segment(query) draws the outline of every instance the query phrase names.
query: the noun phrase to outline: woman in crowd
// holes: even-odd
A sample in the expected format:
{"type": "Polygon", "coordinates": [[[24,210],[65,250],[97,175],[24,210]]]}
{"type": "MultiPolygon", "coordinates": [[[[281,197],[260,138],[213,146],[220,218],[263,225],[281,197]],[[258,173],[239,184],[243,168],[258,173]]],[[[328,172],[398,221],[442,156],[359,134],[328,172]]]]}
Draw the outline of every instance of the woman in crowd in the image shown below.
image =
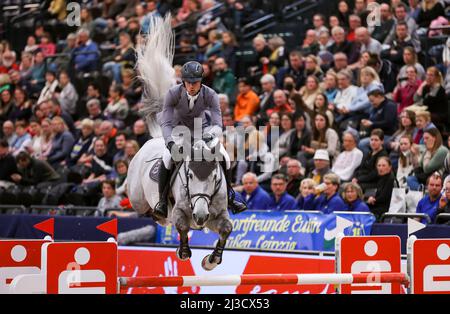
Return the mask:
{"type": "Polygon", "coordinates": [[[323,149],[327,150],[331,160],[338,156],[340,146],[339,137],[336,131],[330,127],[329,121],[327,115],[321,113],[317,113],[314,119],[314,123],[311,142],[310,146],[306,146],[306,145],[302,147],[302,152],[299,156],[301,161],[303,165],[309,169],[313,166],[313,159],[312,159],[317,149],[323,149]]]}
{"type": "Polygon", "coordinates": [[[112,76],[116,84],[122,83],[121,74],[122,69],[126,65],[132,68],[134,65],[136,59],[136,55],[131,38],[129,34],[125,32],[121,32],[119,35],[119,44],[112,56],[112,61],[106,62],[103,66],[103,73],[112,72],[112,76]]]}
{"type": "Polygon", "coordinates": [[[334,126],[334,116],[333,112],[328,109],[328,100],[327,96],[323,93],[321,93],[316,96],[316,98],[314,102],[314,111],[313,116],[315,117],[316,114],[324,114],[327,116],[329,123],[330,121],[330,126],[334,126]]]}
{"type": "Polygon", "coordinates": [[[344,184],[343,191],[343,199],[346,205],[347,206],[345,210],[353,212],[369,212],[370,210],[366,203],[363,201],[364,196],[361,187],[357,184],[351,182],[344,184]]]}
{"type": "Polygon", "coordinates": [[[433,122],[437,125],[440,130],[444,129],[447,122],[449,112],[448,111],[448,102],[447,97],[445,91],[443,87],[443,80],[442,73],[437,69],[439,68],[433,66],[428,68],[426,74],[426,79],[418,89],[414,97],[414,100],[423,104],[421,105],[427,106],[428,110],[431,114],[431,118],[433,122]]]}
{"type": "Polygon", "coordinates": [[[125,147],[125,159],[129,164],[135,155],[136,155],[140,148],[138,143],[134,140],[127,140],[125,147]]]}
{"type": "Polygon", "coordinates": [[[302,180],[300,186],[300,193],[298,197],[297,198],[297,202],[299,210],[313,210],[314,206],[314,200],[316,196],[315,191],[315,189],[317,185],[315,181],[309,178],[302,180]]]}
{"type": "Polygon", "coordinates": [[[337,86],[338,83],[337,79],[337,75],[334,71],[330,70],[326,72],[326,75],[323,84],[323,89],[326,96],[329,104],[333,104],[338,91],[337,86]]]}
{"type": "Polygon", "coordinates": [[[418,79],[417,71],[416,67],[412,66],[406,66],[406,78],[402,78],[398,80],[398,83],[393,92],[393,99],[398,105],[398,113],[402,112],[406,108],[414,104],[414,96],[416,92],[421,85],[422,81],[418,79]]]}
{"type": "Polygon", "coordinates": [[[115,184],[116,190],[117,195],[124,197],[126,196],[126,190],[128,167],[128,162],[124,160],[118,160],[114,165],[114,167],[116,174],[115,184]]]}
{"type": "Polygon", "coordinates": [[[68,162],[68,166],[71,167],[77,164],[81,156],[88,152],[92,150],[93,146],[94,132],[94,121],[88,119],[84,119],[81,123],[81,132],[79,137],[76,141],[71,152],[68,162]]]}
{"type": "Polygon", "coordinates": [[[221,56],[224,58],[228,65],[229,69],[231,69],[233,73],[236,73],[236,68],[237,64],[236,57],[236,53],[238,45],[235,35],[231,32],[227,31],[222,33],[222,39],[221,56]]]}
{"type": "MultiPolygon", "coordinates": [[[[268,147],[271,147],[272,142],[272,136],[270,136],[271,132],[272,132],[272,128],[280,128],[281,120],[280,113],[276,112],[274,112],[270,115],[269,120],[269,122],[267,124],[264,129],[264,133],[266,140],[266,145],[267,143],[268,147]]],[[[279,132],[281,132],[281,129],[279,129],[279,132]]]]}
{"type": "Polygon", "coordinates": [[[268,62],[269,69],[268,73],[274,75],[278,72],[279,69],[285,66],[286,60],[287,59],[286,54],[285,44],[284,40],[280,37],[276,36],[269,39],[268,44],[269,49],[273,52],[271,54],[268,59],[269,63],[268,62]]]}
{"type": "Polygon", "coordinates": [[[417,76],[420,80],[424,80],[425,78],[425,70],[422,65],[418,62],[418,57],[413,47],[408,46],[404,48],[403,53],[403,61],[405,65],[400,68],[397,78],[399,81],[406,78],[407,80],[407,75],[406,70],[408,66],[414,66],[417,71],[417,76]]]}
{"type": "Polygon", "coordinates": [[[27,120],[27,121],[31,118],[32,114],[32,101],[28,100],[26,92],[21,88],[17,86],[14,92],[14,104],[11,112],[9,117],[11,121],[23,120],[27,120]]]}
{"type": "Polygon", "coordinates": [[[31,144],[27,147],[27,151],[33,158],[40,159],[46,159],[50,152],[52,147],[52,142],[53,136],[51,128],[51,120],[48,118],[46,118],[39,123],[38,119],[32,118],[29,125],[30,133],[32,136],[31,144]]]}
{"type": "Polygon", "coordinates": [[[371,132],[370,141],[370,152],[364,156],[360,166],[355,172],[352,182],[359,184],[364,191],[368,189],[372,189],[376,186],[377,182],[377,173],[376,164],[377,160],[381,157],[387,157],[388,155],[384,148],[383,142],[384,140],[384,132],[380,129],[375,129],[371,132]]]}
{"type": "Polygon", "coordinates": [[[124,91],[122,85],[111,85],[109,92],[110,100],[107,106],[104,111],[105,116],[114,123],[115,127],[120,128],[118,129],[125,127],[124,120],[128,117],[129,107],[128,103],[124,95],[124,91]]]}
{"type": "Polygon", "coordinates": [[[423,145],[424,143],[423,139],[423,135],[425,131],[432,128],[436,128],[436,127],[431,121],[431,114],[427,111],[420,111],[416,112],[416,124],[417,132],[413,138],[415,144],[418,144],[423,145]]]}
{"type": "Polygon", "coordinates": [[[427,28],[429,27],[431,22],[441,16],[445,17],[446,16],[444,8],[440,2],[441,1],[435,0],[423,0],[421,8],[419,10],[417,18],[417,23],[420,28],[427,28]]]}
{"type": "Polygon", "coordinates": [[[421,185],[425,184],[428,177],[433,173],[442,171],[444,167],[444,161],[447,155],[448,150],[443,144],[442,136],[438,129],[432,128],[425,131],[424,132],[423,138],[425,146],[425,151],[421,155],[419,162],[419,166],[414,169],[414,175],[407,177],[407,183],[409,188],[416,191],[420,189],[421,185]]]}
{"type": "Polygon", "coordinates": [[[312,111],[314,110],[314,102],[317,96],[317,95],[321,93],[321,89],[319,85],[319,81],[316,76],[312,75],[307,77],[305,86],[303,86],[300,90],[300,94],[304,103],[309,110],[312,111]]]}
{"type": "Polygon", "coordinates": [[[400,137],[399,146],[398,168],[397,171],[396,178],[399,184],[399,187],[403,188],[407,188],[407,183],[406,179],[413,174],[414,169],[418,167],[420,154],[418,146],[414,144],[411,135],[405,134],[400,137]]]}
{"type": "Polygon", "coordinates": [[[376,163],[377,175],[377,179],[375,187],[376,191],[374,194],[369,196],[367,202],[369,206],[370,210],[375,216],[378,222],[380,221],[382,214],[388,212],[391,200],[393,188],[397,186],[395,176],[393,171],[391,162],[389,158],[385,156],[378,158],[376,163]]]}
{"type": "Polygon", "coordinates": [[[400,139],[405,135],[410,136],[408,137],[414,138],[417,132],[416,125],[415,116],[416,116],[415,112],[408,110],[403,110],[400,115],[399,127],[397,131],[393,134],[388,143],[386,143],[387,151],[390,151],[389,156],[393,164],[395,170],[397,167],[397,163],[399,156],[400,152],[399,147],[400,149],[400,139]]]}
{"type": "Polygon", "coordinates": [[[309,54],[305,59],[305,64],[304,77],[313,76],[315,76],[320,83],[323,80],[324,74],[320,67],[319,63],[319,59],[314,55],[309,54]]]}

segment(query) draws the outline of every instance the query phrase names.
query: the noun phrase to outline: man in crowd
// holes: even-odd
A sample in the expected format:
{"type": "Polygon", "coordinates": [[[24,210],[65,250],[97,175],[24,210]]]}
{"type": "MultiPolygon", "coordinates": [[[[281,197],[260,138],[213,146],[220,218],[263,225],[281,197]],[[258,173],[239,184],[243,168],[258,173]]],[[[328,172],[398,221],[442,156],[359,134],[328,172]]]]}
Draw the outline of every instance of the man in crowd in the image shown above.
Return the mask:
{"type": "Polygon", "coordinates": [[[271,184],[271,189],[273,194],[271,197],[271,202],[268,209],[277,211],[292,210],[297,209],[297,203],[293,196],[289,195],[286,191],[287,185],[287,180],[285,176],[281,174],[277,174],[272,177],[271,184]]]}
{"type": "Polygon", "coordinates": [[[263,210],[268,209],[271,202],[271,198],[269,194],[265,190],[259,186],[256,174],[251,172],[247,172],[247,173],[243,175],[242,179],[243,185],[243,192],[241,192],[241,196],[245,201],[247,205],[248,209],[259,210],[263,210]]]}
{"type": "MultiPolygon", "coordinates": [[[[428,195],[424,196],[419,202],[416,209],[416,213],[422,213],[427,214],[430,218],[432,222],[434,222],[437,214],[440,203],[442,186],[443,185],[443,181],[442,177],[438,173],[434,173],[429,177],[427,181],[427,185],[428,195]]],[[[426,223],[426,219],[422,219],[421,222],[426,223]]]]}

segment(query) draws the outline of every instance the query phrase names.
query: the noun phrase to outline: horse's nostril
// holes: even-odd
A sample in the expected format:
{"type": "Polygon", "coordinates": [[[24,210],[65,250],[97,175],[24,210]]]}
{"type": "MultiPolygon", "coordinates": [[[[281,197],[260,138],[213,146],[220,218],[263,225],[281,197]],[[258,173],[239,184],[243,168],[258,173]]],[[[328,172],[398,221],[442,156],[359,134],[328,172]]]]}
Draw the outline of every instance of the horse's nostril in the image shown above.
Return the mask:
{"type": "Polygon", "coordinates": [[[208,221],[209,217],[209,214],[207,214],[205,218],[205,221],[208,221]]]}

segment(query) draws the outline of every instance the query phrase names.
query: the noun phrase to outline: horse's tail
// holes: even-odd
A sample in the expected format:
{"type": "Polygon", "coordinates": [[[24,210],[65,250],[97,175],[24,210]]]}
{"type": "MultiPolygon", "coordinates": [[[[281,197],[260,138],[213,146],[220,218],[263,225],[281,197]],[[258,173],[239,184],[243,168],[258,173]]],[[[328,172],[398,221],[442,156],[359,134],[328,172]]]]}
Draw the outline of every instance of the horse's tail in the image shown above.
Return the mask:
{"type": "Polygon", "coordinates": [[[157,17],[152,17],[150,20],[148,33],[137,46],[137,69],[139,73],[139,77],[143,82],[144,89],[143,96],[143,106],[140,112],[146,119],[150,135],[154,138],[162,136],[162,131],[156,119],[156,114],[162,111],[164,99],[168,91],[175,83],[175,73],[172,65],[174,54],[174,37],[171,25],[171,16],[169,13],[165,18],[157,17]]]}

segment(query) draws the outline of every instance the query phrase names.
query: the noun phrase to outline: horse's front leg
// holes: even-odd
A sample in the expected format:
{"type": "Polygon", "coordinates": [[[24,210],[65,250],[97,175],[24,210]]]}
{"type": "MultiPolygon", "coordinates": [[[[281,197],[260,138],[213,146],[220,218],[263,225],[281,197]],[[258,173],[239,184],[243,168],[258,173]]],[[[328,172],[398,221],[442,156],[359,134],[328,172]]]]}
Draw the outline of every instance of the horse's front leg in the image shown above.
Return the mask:
{"type": "Polygon", "coordinates": [[[214,269],[217,265],[221,264],[223,252],[225,248],[227,240],[232,231],[232,225],[230,220],[226,217],[221,217],[217,219],[212,221],[211,221],[208,227],[215,232],[219,234],[219,239],[213,252],[209,255],[205,256],[202,262],[202,266],[205,270],[209,271],[214,269]]]}
{"type": "Polygon", "coordinates": [[[190,229],[189,221],[183,212],[176,207],[175,206],[173,214],[173,218],[174,224],[180,236],[180,245],[177,249],[177,256],[179,259],[184,261],[189,259],[193,255],[189,247],[188,238],[188,233],[190,229]]]}

